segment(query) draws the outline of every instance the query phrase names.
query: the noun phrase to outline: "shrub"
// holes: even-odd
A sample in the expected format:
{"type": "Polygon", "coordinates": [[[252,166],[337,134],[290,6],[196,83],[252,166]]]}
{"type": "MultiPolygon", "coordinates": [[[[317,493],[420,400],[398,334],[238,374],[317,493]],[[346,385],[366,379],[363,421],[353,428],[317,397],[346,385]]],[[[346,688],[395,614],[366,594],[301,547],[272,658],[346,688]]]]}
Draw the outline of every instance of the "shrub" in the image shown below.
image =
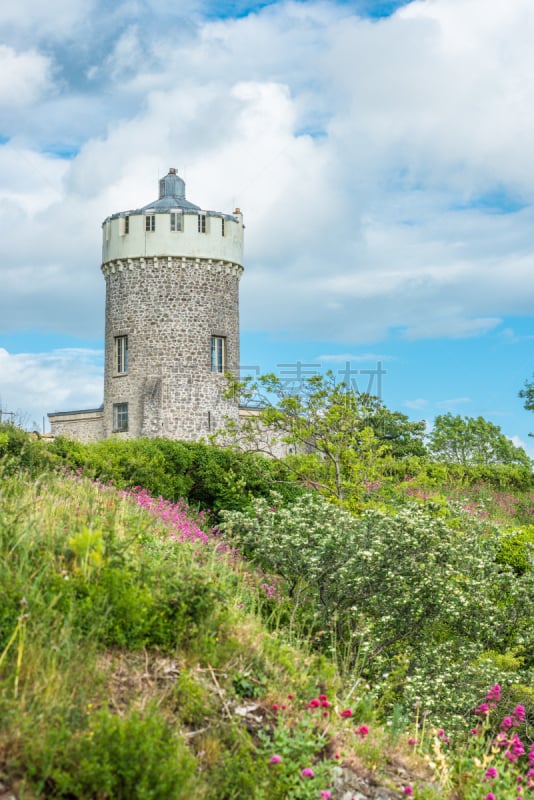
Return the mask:
{"type": "MultiPolygon", "coordinates": [[[[308,636],[336,653],[341,666],[361,669],[366,676],[375,680],[390,670],[391,661],[401,654],[407,663],[390,701],[402,698],[404,679],[422,668],[424,691],[430,695],[435,691],[431,677],[439,672],[433,664],[433,652],[446,645],[450,659],[468,644],[471,663],[485,650],[504,652],[519,646],[526,652],[534,652],[534,634],[530,620],[534,607],[534,572],[516,576],[510,568],[504,568],[494,560],[499,544],[498,532],[465,515],[459,529],[417,504],[407,505],[394,515],[371,509],[358,518],[310,493],[287,507],[275,501],[256,500],[249,513],[225,513],[223,529],[241,551],[269,571],[283,576],[308,636]]],[[[463,713],[463,700],[449,712],[463,713]]],[[[458,672],[453,663],[450,670],[457,676],[458,672]]],[[[479,687],[470,686],[467,695],[479,687]]]]}
{"type": "Polygon", "coordinates": [[[195,763],[182,741],[154,708],[142,715],[134,712],[123,718],[104,709],[89,714],[87,727],[71,736],[61,724],[58,730],[51,729],[45,742],[28,739],[24,757],[31,784],[40,792],[39,796],[47,798],[97,798],[101,800],[181,800],[189,797],[195,763]]]}

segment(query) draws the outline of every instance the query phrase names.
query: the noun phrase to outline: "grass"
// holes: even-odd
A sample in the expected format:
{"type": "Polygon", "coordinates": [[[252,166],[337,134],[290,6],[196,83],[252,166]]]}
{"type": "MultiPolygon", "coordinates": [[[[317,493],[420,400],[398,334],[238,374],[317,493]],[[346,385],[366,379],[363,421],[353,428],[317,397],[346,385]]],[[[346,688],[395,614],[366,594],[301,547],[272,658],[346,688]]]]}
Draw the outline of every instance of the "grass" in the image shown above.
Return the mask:
{"type": "MultiPolygon", "coordinates": [[[[501,788],[500,799],[517,796],[502,746],[495,745],[500,709],[492,709],[495,725],[484,719],[476,736],[444,740],[418,710],[412,718],[399,706],[389,720],[380,719],[380,699],[354,675],[341,677],[332,661],[316,652],[301,626],[287,627],[292,607],[280,580],[253,567],[211,530],[206,515],[197,513],[182,501],[170,503],[152,498],[145,492],[120,491],[76,475],[58,475],[49,470],[48,460],[34,451],[22,470],[12,452],[4,461],[0,484],[0,784],[20,800],[47,798],[106,800],[186,800],[302,800],[365,794],[371,784],[384,787],[400,799],[410,791],[419,799],[483,800],[493,786],[501,788]],[[490,785],[484,777],[489,765],[498,769],[499,777],[490,785]],[[328,706],[310,706],[319,695],[328,698],[328,706]]],[[[527,494],[516,497],[479,488],[470,492],[467,514],[490,508],[491,521],[510,529],[531,519],[527,494]]],[[[433,490],[431,501],[464,501],[465,490],[433,490]]],[[[520,767],[528,790],[528,728],[520,767]]]]}

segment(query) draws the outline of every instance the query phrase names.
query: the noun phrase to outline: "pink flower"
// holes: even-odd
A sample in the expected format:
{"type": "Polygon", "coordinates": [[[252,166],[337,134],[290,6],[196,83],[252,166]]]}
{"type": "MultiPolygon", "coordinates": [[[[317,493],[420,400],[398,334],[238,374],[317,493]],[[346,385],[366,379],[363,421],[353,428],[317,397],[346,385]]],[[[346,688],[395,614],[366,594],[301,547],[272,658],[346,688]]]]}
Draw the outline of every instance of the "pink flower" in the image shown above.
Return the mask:
{"type": "Polygon", "coordinates": [[[501,730],[506,730],[512,727],[512,719],[509,717],[504,717],[500,725],[501,730]]]}
{"type": "Polygon", "coordinates": [[[501,698],[501,688],[499,684],[495,684],[490,690],[487,694],[485,699],[489,702],[494,704],[499,702],[501,698]]]}
{"type": "Polygon", "coordinates": [[[403,788],[403,794],[410,796],[413,794],[413,790],[411,786],[407,786],[403,788]]]}
{"type": "Polygon", "coordinates": [[[412,745],[416,745],[418,744],[418,740],[415,738],[412,737],[408,739],[408,744],[412,745]]]}
{"type": "Polygon", "coordinates": [[[513,711],[512,713],[512,717],[516,720],[521,723],[525,721],[525,710],[523,705],[517,705],[513,711]]]}
{"type": "Polygon", "coordinates": [[[495,796],[494,794],[490,792],[485,796],[485,800],[496,800],[495,796]]]}
{"type": "Polygon", "coordinates": [[[320,792],[320,797],[325,799],[326,800],[331,800],[332,796],[331,792],[328,790],[324,790],[320,792]]]}
{"type": "Polygon", "coordinates": [[[355,734],[360,735],[363,739],[369,734],[369,730],[368,726],[364,725],[362,725],[358,728],[354,730],[355,734]]]}
{"type": "Polygon", "coordinates": [[[484,780],[493,780],[497,778],[498,776],[498,772],[496,768],[494,767],[489,767],[486,771],[485,775],[484,780]]]}
{"type": "Polygon", "coordinates": [[[305,768],[301,770],[301,775],[304,779],[308,777],[312,778],[314,777],[314,773],[313,769],[309,768],[305,768]]]}
{"type": "Polygon", "coordinates": [[[272,710],[275,711],[279,710],[279,705],[277,704],[273,704],[272,706],[272,710]]]}
{"type": "Polygon", "coordinates": [[[281,756],[279,755],[274,755],[270,758],[269,763],[272,764],[276,764],[281,762],[282,760],[281,756]]]}
{"type": "Polygon", "coordinates": [[[321,701],[325,701],[327,700],[327,696],[323,694],[320,694],[318,697],[319,700],[321,701]]]}
{"type": "Polygon", "coordinates": [[[290,701],[291,700],[294,698],[294,695],[292,694],[288,694],[287,697],[290,701]]]}
{"type": "Polygon", "coordinates": [[[353,716],[353,713],[351,709],[344,709],[340,714],[341,717],[345,717],[349,718],[353,716]]]}
{"type": "Polygon", "coordinates": [[[488,703],[483,703],[477,708],[476,708],[474,713],[479,714],[482,716],[487,716],[489,712],[489,707],[488,703]]]}
{"type": "Polygon", "coordinates": [[[307,704],[307,708],[316,708],[320,707],[320,702],[317,698],[314,698],[307,704]]]}

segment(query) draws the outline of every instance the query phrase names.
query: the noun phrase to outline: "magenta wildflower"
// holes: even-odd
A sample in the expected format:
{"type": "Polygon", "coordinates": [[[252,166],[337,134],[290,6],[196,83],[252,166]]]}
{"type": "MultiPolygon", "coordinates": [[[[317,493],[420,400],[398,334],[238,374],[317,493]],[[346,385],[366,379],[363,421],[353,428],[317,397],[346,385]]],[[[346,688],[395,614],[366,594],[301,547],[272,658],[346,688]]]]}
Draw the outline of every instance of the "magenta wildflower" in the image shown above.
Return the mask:
{"type": "Polygon", "coordinates": [[[272,705],[272,710],[274,711],[278,711],[279,709],[279,705],[275,703],[275,704],[272,705]]]}
{"type": "Polygon", "coordinates": [[[358,728],[354,730],[355,734],[360,735],[363,739],[369,734],[369,730],[368,726],[364,725],[362,725],[358,728]]]}
{"type": "Polygon", "coordinates": [[[493,780],[497,778],[498,776],[498,772],[496,768],[494,767],[489,767],[486,771],[485,775],[484,780],[493,780]]]}
{"type": "Polygon", "coordinates": [[[519,704],[514,709],[512,713],[512,717],[520,723],[525,722],[525,710],[523,705],[519,704]]]}
{"type": "Polygon", "coordinates": [[[505,753],[505,757],[511,762],[515,763],[520,756],[524,755],[525,752],[523,744],[517,733],[514,733],[511,738],[508,744],[508,749],[505,753]]]}
{"type": "Polygon", "coordinates": [[[484,800],[496,800],[495,795],[491,792],[486,795],[484,800]]]}
{"type": "Polygon", "coordinates": [[[487,716],[489,712],[489,707],[488,703],[483,703],[478,707],[476,708],[474,712],[475,714],[479,714],[482,716],[487,716]]]}
{"type": "Polygon", "coordinates": [[[490,690],[487,694],[485,699],[491,703],[498,703],[501,698],[501,687],[499,684],[495,684],[490,690]]]}
{"type": "Polygon", "coordinates": [[[349,718],[353,716],[353,713],[351,709],[344,709],[340,714],[341,717],[344,717],[349,718]]]}
{"type": "Polygon", "coordinates": [[[320,792],[320,797],[325,799],[326,800],[331,800],[332,796],[331,792],[328,790],[324,790],[320,792]]]}
{"type": "Polygon", "coordinates": [[[403,791],[403,794],[410,796],[413,794],[413,790],[411,786],[407,785],[409,786],[404,787],[402,791],[403,791]]]}
{"type": "Polygon", "coordinates": [[[309,702],[306,707],[309,708],[316,708],[320,707],[321,703],[320,702],[317,698],[315,698],[310,701],[309,702]]]}
{"type": "Polygon", "coordinates": [[[304,779],[308,777],[312,778],[314,777],[314,773],[313,769],[309,768],[305,768],[301,770],[301,775],[304,779]]]}
{"type": "Polygon", "coordinates": [[[272,764],[276,764],[281,762],[282,760],[281,756],[279,755],[274,755],[270,758],[269,763],[272,764]]]}
{"type": "Polygon", "coordinates": [[[418,740],[416,738],[410,737],[408,740],[408,744],[410,745],[414,745],[414,746],[418,744],[418,740]]]}
{"type": "Polygon", "coordinates": [[[507,730],[512,727],[512,721],[511,717],[504,717],[500,725],[501,730],[507,730]]]}

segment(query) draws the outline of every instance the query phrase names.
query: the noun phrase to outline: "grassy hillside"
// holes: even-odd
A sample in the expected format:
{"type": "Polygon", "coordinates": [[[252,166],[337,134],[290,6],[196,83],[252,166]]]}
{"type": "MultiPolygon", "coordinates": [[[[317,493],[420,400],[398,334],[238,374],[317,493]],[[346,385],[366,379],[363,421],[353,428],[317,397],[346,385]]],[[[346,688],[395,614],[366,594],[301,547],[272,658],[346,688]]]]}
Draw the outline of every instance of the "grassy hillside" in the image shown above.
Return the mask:
{"type": "Polygon", "coordinates": [[[167,479],[190,484],[190,500],[202,490],[218,497],[222,529],[213,530],[213,519],[172,495],[168,501],[144,489],[127,490],[126,471],[137,478],[141,468],[156,481],[151,459],[167,474],[157,446],[131,443],[129,461],[121,448],[77,448],[60,443],[52,448],[15,430],[0,430],[0,791],[19,800],[41,798],[275,799],[398,797],[476,799],[527,796],[534,777],[532,678],[532,580],[528,494],[476,485],[469,496],[423,479],[368,486],[364,510],[353,515],[289,482],[272,466],[205,448],[186,448],[189,466],[181,472],[176,454],[167,479]]]}

